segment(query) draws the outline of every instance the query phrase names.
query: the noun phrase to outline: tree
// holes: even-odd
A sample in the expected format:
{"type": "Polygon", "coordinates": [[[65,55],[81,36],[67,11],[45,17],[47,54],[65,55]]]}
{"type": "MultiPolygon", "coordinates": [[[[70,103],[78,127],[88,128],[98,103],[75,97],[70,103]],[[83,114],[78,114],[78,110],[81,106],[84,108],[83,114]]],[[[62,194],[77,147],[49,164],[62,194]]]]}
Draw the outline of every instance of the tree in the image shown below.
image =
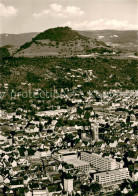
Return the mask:
{"type": "Polygon", "coordinates": [[[72,148],[74,143],[74,142],[73,138],[75,137],[71,134],[66,134],[64,140],[65,141],[68,143],[71,143],[72,148]]]}
{"type": "Polygon", "coordinates": [[[80,118],[83,112],[83,110],[79,107],[77,107],[77,113],[79,114],[80,118]]]}
{"type": "Polygon", "coordinates": [[[114,194],[114,196],[122,196],[124,195],[120,192],[122,191],[116,191],[114,194]]]}
{"type": "Polygon", "coordinates": [[[87,120],[83,119],[82,122],[83,129],[85,130],[85,126],[88,126],[88,124],[87,120]]]}
{"type": "Polygon", "coordinates": [[[96,193],[100,191],[101,189],[101,185],[97,183],[92,183],[90,186],[90,190],[94,193],[96,193]]]}
{"type": "Polygon", "coordinates": [[[120,186],[120,189],[123,190],[124,188],[128,188],[129,182],[125,180],[120,186]]]}
{"type": "Polygon", "coordinates": [[[88,143],[88,141],[83,141],[83,142],[85,145],[85,147],[88,143]]]}
{"type": "Polygon", "coordinates": [[[91,112],[87,111],[84,116],[84,118],[88,120],[90,117],[90,113],[91,112]]]}
{"type": "Polygon", "coordinates": [[[12,137],[12,143],[14,143],[14,141],[15,131],[11,131],[10,133],[12,137]]]}
{"type": "Polygon", "coordinates": [[[64,121],[61,117],[58,121],[57,126],[60,127],[65,125],[64,122],[64,121]]]}
{"type": "Polygon", "coordinates": [[[0,58],[3,58],[10,57],[10,56],[9,52],[7,48],[2,47],[1,49],[0,47],[0,58]]]}
{"type": "Polygon", "coordinates": [[[43,128],[43,126],[40,122],[39,127],[39,132],[42,132],[43,128]]]}
{"type": "Polygon", "coordinates": [[[86,196],[86,192],[87,194],[90,190],[90,187],[87,185],[81,185],[80,188],[84,196],[85,194],[86,196]]]}

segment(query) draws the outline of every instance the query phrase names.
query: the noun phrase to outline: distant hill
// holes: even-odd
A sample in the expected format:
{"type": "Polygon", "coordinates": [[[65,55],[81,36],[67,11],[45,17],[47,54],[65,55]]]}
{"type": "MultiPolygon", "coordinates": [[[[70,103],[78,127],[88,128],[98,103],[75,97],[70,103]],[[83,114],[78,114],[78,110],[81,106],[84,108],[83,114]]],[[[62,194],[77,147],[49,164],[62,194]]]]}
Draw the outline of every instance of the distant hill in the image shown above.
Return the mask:
{"type": "Polygon", "coordinates": [[[33,37],[34,37],[39,33],[33,32],[35,33],[31,33],[15,34],[0,34],[0,47],[4,47],[8,49],[10,53],[11,54],[12,54],[22,45],[27,42],[31,41],[33,37]]]}
{"type": "Polygon", "coordinates": [[[94,31],[77,31],[82,35],[93,39],[97,39],[98,41],[102,41],[106,43],[108,45],[112,47],[115,47],[129,52],[129,51],[133,52],[137,51],[138,45],[138,32],[135,30],[120,31],[116,30],[98,30],[94,31]]]}
{"type": "Polygon", "coordinates": [[[7,45],[12,45],[18,47],[22,45],[26,42],[27,42],[31,41],[33,37],[34,37],[39,33],[33,32],[35,33],[31,33],[15,34],[0,34],[0,47],[7,45]]]}
{"type": "Polygon", "coordinates": [[[95,38],[104,42],[108,42],[120,44],[123,43],[121,44],[132,43],[137,43],[138,45],[138,35],[136,30],[125,31],[111,30],[96,30],[94,31],[78,31],[81,35],[92,38],[92,39],[96,39],[95,38]]]}

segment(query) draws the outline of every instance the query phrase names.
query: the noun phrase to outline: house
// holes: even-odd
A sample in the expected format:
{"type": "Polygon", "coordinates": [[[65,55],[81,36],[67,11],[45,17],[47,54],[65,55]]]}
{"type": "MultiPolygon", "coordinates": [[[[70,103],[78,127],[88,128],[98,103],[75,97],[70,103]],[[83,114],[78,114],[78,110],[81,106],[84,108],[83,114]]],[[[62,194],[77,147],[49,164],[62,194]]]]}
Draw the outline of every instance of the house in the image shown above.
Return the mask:
{"type": "Polygon", "coordinates": [[[35,196],[47,196],[48,195],[46,189],[44,190],[33,190],[32,195],[35,196]]]}

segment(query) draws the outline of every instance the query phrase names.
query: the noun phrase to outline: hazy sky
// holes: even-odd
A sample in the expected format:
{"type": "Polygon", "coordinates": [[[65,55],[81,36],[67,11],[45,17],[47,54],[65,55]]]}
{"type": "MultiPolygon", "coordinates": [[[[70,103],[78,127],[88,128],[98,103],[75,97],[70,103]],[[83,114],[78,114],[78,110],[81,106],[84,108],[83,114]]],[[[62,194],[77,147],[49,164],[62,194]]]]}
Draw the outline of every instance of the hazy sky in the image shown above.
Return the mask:
{"type": "Polygon", "coordinates": [[[97,30],[106,29],[129,30],[133,30],[138,29],[138,0],[0,0],[0,33],[13,33],[36,32],[40,32],[52,27],[63,26],[69,26],[74,29],[81,30],[97,30]]]}

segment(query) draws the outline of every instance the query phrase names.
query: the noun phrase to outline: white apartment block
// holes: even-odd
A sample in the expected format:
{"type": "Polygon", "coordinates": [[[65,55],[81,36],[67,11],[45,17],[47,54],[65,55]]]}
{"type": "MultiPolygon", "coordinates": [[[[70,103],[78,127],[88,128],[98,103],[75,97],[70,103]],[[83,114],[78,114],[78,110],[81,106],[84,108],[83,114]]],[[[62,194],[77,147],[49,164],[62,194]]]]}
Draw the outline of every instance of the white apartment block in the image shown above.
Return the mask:
{"type": "Polygon", "coordinates": [[[87,152],[81,152],[81,160],[86,162],[90,164],[91,164],[92,167],[100,171],[105,171],[118,169],[123,167],[123,165],[115,160],[116,159],[102,157],[101,155],[93,153],[87,152]]]}
{"type": "Polygon", "coordinates": [[[123,182],[122,181],[129,178],[129,173],[128,168],[124,168],[120,169],[112,171],[105,172],[99,173],[94,174],[94,181],[95,181],[102,185],[103,186],[110,186],[115,184],[119,184],[123,182]]]}
{"type": "Polygon", "coordinates": [[[64,187],[65,191],[69,192],[70,194],[73,190],[73,179],[64,179],[64,187]]]}

